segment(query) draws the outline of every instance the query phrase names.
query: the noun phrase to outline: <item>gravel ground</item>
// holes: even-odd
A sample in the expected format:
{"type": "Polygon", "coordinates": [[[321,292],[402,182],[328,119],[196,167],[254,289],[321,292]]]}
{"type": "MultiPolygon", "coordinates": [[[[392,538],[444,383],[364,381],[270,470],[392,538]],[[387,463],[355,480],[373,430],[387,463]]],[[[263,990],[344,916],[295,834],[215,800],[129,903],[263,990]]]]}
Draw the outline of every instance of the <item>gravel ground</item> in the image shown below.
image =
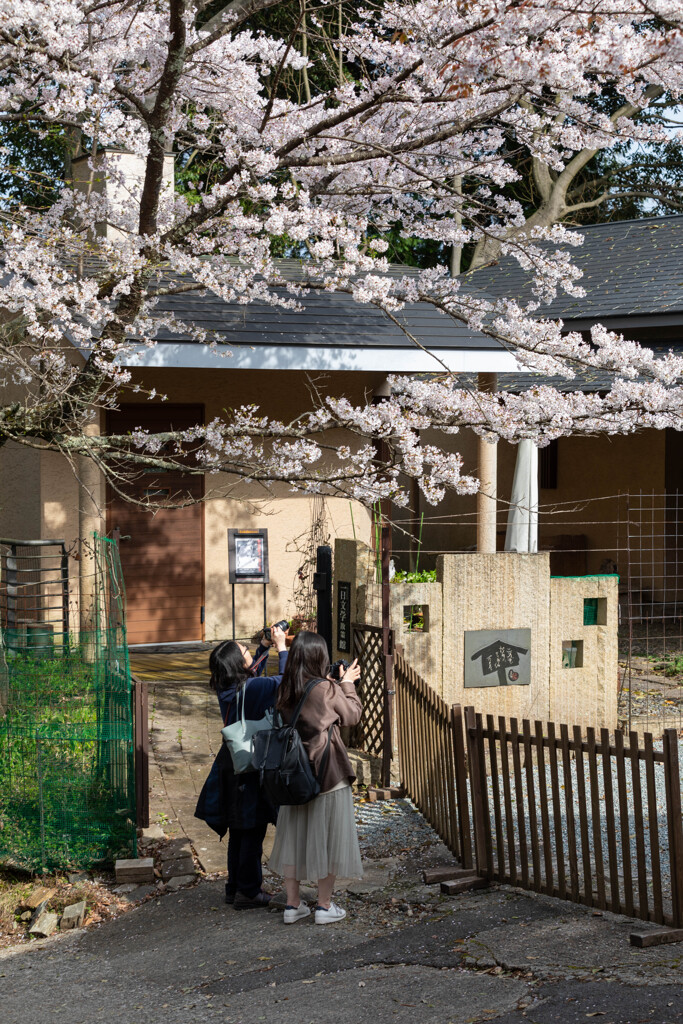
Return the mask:
{"type": "MultiPolygon", "coordinates": [[[[668,851],[668,833],[664,771],[662,763],[655,763],[654,782],[656,801],[656,814],[650,819],[647,801],[647,784],[645,763],[640,762],[640,773],[645,839],[646,878],[650,906],[654,886],[652,852],[656,850],[655,869],[658,859],[661,876],[661,886],[665,904],[671,900],[671,878],[668,851]],[[656,836],[652,825],[656,825],[656,836]]],[[[628,853],[632,869],[634,894],[638,893],[633,783],[630,766],[627,762],[625,809],[628,815],[629,830],[628,853]]],[[[597,784],[601,812],[598,832],[600,836],[606,891],[609,896],[608,822],[605,801],[605,788],[602,767],[598,762],[597,784]]],[[[616,840],[616,857],[620,891],[623,898],[624,850],[620,825],[622,809],[619,798],[615,760],[611,758],[616,840]]],[[[569,878],[569,846],[568,841],[565,791],[562,765],[558,764],[560,796],[562,842],[566,877],[569,878]]],[[[571,761],[571,784],[579,875],[581,879],[583,871],[579,825],[579,808],[577,790],[577,764],[571,761]]],[[[585,788],[588,800],[588,819],[589,841],[593,878],[595,884],[595,839],[590,794],[589,767],[585,755],[583,762],[585,788]]],[[[545,774],[550,810],[550,826],[553,845],[557,842],[554,829],[550,767],[546,765],[545,774]]],[[[533,767],[535,804],[539,834],[541,829],[541,807],[538,788],[538,766],[533,767]]],[[[518,865],[519,861],[519,835],[513,784],[513,826],[518,865]]],[[[499,781],[500,804],[507,848],[507,825],[504,802],[502,777],[499,781]]],[[[522,785],[528,843],[528,794],[525,772],[522,785]]],[[[492,826],[494,822],[494,800],[492,792],[489,800],[492,826]]],[[[683,767],[683,740],[679,740],[679,762],[683,767]]],[[[543,856],[541,852],[541,870],[544,878],[543,856]]],[[[655,749],[662,750],[661,742],[655,744],[655,749]]]]}
{"type": "Polygon", "coordinates": [[[402,856],[419,853],[426,856],[432,848],[443,847],[440,838],[408,799],[374,802],[356,800],[356,818],[361,854],[364,859],[374,860],[394,856],[402,856]]]}

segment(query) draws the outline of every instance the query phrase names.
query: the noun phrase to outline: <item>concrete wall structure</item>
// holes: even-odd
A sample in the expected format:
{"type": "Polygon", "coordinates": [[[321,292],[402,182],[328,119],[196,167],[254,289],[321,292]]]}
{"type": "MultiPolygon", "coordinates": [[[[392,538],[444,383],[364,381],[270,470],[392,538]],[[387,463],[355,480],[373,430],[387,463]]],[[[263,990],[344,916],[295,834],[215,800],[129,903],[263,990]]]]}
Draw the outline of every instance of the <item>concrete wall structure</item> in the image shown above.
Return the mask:
{"type": "MultiPolygon", "coordinates": [[[[391,584],[391,625],[409,663],[448,703],[471,704],[480,713],[613,729],[617,727],[618,653],[617,643],[618,577],[600,575],[572,578],[551,578],[548,552],[531,555],[511,553],[482,554],[472,553],[441,555],[437,560],[437,583],[391,584]],[[465,686],[465,631],[502,630],[531,630],[531,672],[529,684],[465,686]],[[416,605],[428,606],[429,630],[422,633],[409,632],[405,621],[404,608],[416,605]],[[574,668],[563,657],[563,643],[579,649],[574,668]],[[585,624],[587,600],[598,621],[585,624]]],[[[355,561],[359,574],[353,584],[358,619],[376,625],[381,624],[381,595],[379,585],[362,572],[375,569],[367,550],[358,552],[355,561]]],[[[342,553],[338,543],[335,579],[353,570],[352,542],[346,542],[342,553]]]]}

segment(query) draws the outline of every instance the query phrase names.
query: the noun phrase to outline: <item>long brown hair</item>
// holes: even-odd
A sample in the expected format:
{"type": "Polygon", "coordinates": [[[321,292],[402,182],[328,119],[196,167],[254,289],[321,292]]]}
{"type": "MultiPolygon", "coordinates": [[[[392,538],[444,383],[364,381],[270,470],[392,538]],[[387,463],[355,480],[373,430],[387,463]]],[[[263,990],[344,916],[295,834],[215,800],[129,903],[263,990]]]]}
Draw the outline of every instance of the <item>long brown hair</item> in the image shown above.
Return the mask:
{"type": "Polygon", "coordinates": [[[319,634],[309,631],[301,631],[295,637],[291,646],[282,680],[278,691],[277,710],[293,709],[304,694],[307,685],[314,679],[326,678],[330,670],[329,654],[325,640],[319,634]]]}

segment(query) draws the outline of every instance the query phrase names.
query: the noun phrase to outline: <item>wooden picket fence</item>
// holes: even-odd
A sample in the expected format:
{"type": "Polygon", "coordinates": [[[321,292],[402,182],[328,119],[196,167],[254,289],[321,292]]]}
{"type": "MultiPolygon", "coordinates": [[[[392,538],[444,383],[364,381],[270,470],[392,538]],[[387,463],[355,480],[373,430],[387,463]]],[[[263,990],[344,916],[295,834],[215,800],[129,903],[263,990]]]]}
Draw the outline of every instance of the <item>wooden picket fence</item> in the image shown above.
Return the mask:
{"type": "Polygon", "coordinates": [[[396,687],[399,758],[402,784],[407,794],[464,867],[473,867],[473,852],[468,797],[464,739],[461,709],[456,706],[450,708],[422,678],[410,667],[397,648],[394,655],[394,679],[396,687]]]}
{"type": "Polygon", "coordinates": [[[480,715],[472,708],[449,707],[396,652],[393,674],[397,691],[399,758],[405,791],[464,867],[474,866],[480,876],[594,907],[678,928],[683,928],[683,825],[681,819],[681,781],[676,730],[665,732],[662,751],[655,749],[652,737],[616,732],[612,741],[608,732],[569,726],[480,715]]]}

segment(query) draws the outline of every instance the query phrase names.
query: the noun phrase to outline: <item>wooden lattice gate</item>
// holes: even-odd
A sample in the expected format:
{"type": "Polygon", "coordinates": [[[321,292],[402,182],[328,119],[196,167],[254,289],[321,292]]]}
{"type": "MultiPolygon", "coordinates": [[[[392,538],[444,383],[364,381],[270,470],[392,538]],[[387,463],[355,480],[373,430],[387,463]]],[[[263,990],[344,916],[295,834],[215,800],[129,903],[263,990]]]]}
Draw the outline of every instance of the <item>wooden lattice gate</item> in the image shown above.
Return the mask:
{"type": "Polygon", "coordinates": [[[389,635],[389,655],[383,653],[383,627],[354,623],[352,627],[352,655],[358,659],[361,672],[358,690],[363,706],[363,713],[360,723],[351,731],[351,746],[382,758],[388,765],[392,752],[392,688],[394,639],[392,630],[389,635]]]}

